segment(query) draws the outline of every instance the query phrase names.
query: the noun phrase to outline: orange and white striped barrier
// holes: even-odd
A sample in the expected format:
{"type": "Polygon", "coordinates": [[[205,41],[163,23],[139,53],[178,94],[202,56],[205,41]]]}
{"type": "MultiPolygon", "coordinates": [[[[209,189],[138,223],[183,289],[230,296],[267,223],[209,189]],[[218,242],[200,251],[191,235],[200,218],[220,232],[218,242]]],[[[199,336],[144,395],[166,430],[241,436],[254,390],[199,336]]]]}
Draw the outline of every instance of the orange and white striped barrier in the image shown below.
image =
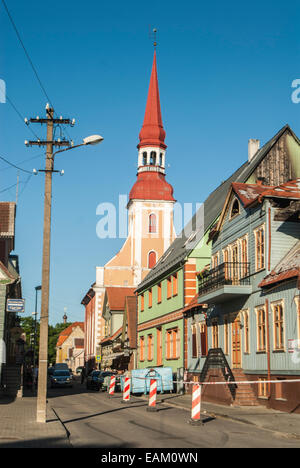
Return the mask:
{"type": "Polygon", "coordinates": [[[189,422],[190,424],[197,425],[202,425],[201,418],[201,385],[199,384],[195,384],[193,385],[192,394],[192,405],[191,418],[189,422]]]}
{"type": "Polygon", "coordinates": [[[109,388],[109,396],[113,396],[115,391],[115,386],[116,378],[115,376],[111,376],[109,388]]]}
{"type": "Polygon", "coordinates": [[[150,382],[149,400],[149,404],[147,408],[147,411],[157,411],[156,403],[157,393],[157,380],[155,379],[151,379],[150,382]]]}
{"type": "Polygon", "coordinates": [[[123,394],[123,402],[129,402],[130,400],[130,393],[131,381],[130,377],[125,377],[124,387],[123,394]]]}

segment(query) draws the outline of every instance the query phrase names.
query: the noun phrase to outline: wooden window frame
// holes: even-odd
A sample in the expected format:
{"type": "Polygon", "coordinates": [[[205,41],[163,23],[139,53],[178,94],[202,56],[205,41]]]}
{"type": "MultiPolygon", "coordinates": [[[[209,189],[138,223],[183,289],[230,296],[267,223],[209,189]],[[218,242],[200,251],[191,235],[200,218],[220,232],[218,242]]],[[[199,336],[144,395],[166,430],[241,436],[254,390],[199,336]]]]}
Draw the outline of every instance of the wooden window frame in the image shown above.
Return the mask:
{"type": "Polygon", "coordinates": [[[212,348],[214,349],[219,348],[219,326],[218,321],[217,319],[213,319],[211,323],[212,323],[212,348]]]}
{"type": "Polygon", "coordinates": [[[208,348],[207,335],[208,337],[207,330],[207,326],[206,322],[200,322],[199,325],[200,333],[201,351],[201,357],[206,357],[208,354],[208,348]],[[202,344],[203,344],[203,341],[205,341],[205,354],[204,352],[202,344]]]}
{"type": "Polygon", "coordinates": [[[284,302],[285,301],[282,300],[271,303],[271,307],[273,318],[273,351],[285,351],[285,329],[284,306],[284,302]],[[281,310],[281,317],[278,321],[276,318],[276,312],[279,310],[277,309],[281,310]],[[277,334],[276,329],[279,328],[279,334],[277,334]]]}
{"type": "Polygon", "coordinates": [[[228,317],[224,317],[224,353],[225,355],[229,355],[229,321],[228,317]]]}
{"type": "Polygon", "coordinates": [[[240,210],[240,203],[238,199],[236,198],[235,197],[232,201],[230,208],[229,219],[230,220],[231,220],[240,215],[241,211],[240,210]],[[233,209],[233,207],[236,202],[238,205],[238,212],[234,214],[232,213],[233,209]]]}
{"type": "Polygon", "coordinates": [[[265,255],[266,249],[265,228],[265,224],[264,224],[254,229],[255,243],[255,268],[256,272],[261,271],[265,269],[265,255]],[[263,237],[262,238],[261,233],[263,233],[263,237]]]}
{"type": "Polygon", "coordinates": [[[267,378],[259,378],[257,379],[261,382],[258,385],[258,398],[262,398],[264,399],[268,397],[268,387],[267,378]]]}
{"type": "Polygon", "coordinates": [[[178,295],[178,274],[176,271],[176,273],[172,275],[172,295],[173,297],[178,295]]]}
{"type": "Polygon", "coordinates": [[[171,299],[172,295],[172,279],[170,275],[167,279],[167,299],[171,299]]]}
{"type": "Polygon", "coordinates": [[[160,283],[158,283],[157,288],[157,302],[159,305],[162,301],[162,284],[160,283]]]}
{"type": "Polygon", "coordinates": [[[140,348],[140,361],[143,362],[144,362],[145,358],[145,338],[144,336],[140,336],[139,340],[140,348]]]}
{"type": "Polygon", "coordinates": [[[257,332],[257,353],[266,353],[267,347],[266,340],[267,342],[267,337],[266,332],[267,334],[266,325],[267,321],[266,320],[266,310],[265,306],[258,306],[255,308],[256,312],[257,332]],[[261,318],[264,313],[264,321],[261,321],[261,318]],[[264,342],[264,347],[262,347],[262,338],[264,342]]]}
{"type": "Polygon", "coordinates": [[[197,331],[197,326],[198,325],[194,324],[191,326],[192,334],[192,358],[198,358],[198,354],[197,331]]]}
{"type": "Polygon", "coordinates": [[[153,360],[154,353],[153,350],[153,334],[148,334],[147,337],[147,361],[149,361],[149,362],[153,360]]]}
{"type": "Polygon", "coordinates": [[[152,298],[153,300],[152,293],[152,289],[151,287],[148,291],[148,308],[152,308],[152,298]]]}
{"type": "Polygon", "coordinates": [[[179,359],[180,355],[180,338],[179,329],[180,328],[177,327],[166,330],[166,360],[174,360],[179,359]]]}
{"type": "Polygon", "coordinates": [[[250,354],[250,320],[249,322],[250,317],[249,313],[249,309],[242,311],[243,312],[244,324],[244,354],[250,354]]]}

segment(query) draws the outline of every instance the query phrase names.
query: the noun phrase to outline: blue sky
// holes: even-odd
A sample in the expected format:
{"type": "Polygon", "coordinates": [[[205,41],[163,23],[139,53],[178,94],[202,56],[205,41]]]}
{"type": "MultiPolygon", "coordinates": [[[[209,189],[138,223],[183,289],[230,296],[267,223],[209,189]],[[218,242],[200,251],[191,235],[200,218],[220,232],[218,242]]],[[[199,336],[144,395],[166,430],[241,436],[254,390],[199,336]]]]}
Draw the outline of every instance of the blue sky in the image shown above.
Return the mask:
{"type": "MultiPolygon", "coordinates": [[[[65,170],[64,178],[54,174],[52,231],[50,323],[61,322],[65,306],[69,321],[84,320],[84,309],[79,302],[95,279],[95,267],[106,263],[121,247],[123,239],[98,239],[96,235],[96,206],[103,202],[118,203],[118,194],[128,194],[136,178],[138,136],[143,120],[153,55],[149,26],[158,28],[157,62],[163,122],[167,136],[167,180],[173,185],[175,198],[182,203],[202,202],[215,187],[247,159],[247,143],[249,138],[259,138],[263,144],[287,123],[300,136],[300,106],[291,102],[292,81],[300,77],[299,6],[296,1],[209,2],[199,1],[116,1],[111,3],[92,0],[86,3],[76,0],[45,2],[35,0],[17,2],[6,0],[7,5],[45,88],[58,114],[76,119],[77,125],[67,131],[77,144],[85,136],[96,133],[103,135],[105,141],[99,146],[78,149],[57,157],[56,168],[65,170]]],[[[21,171],[16,223],[16,253],[19,254],[24,296],[26,300],[26,316],[34,310],[34,287],[41,282],[42,229],[44,180],[41,174],[26,181],[29,175],[21,171]]],[[[7,94],[24,117],[42,116],[47,101],[36,79],[4,9],[0,1],[0,24],[2,51],[0,58],[0,78],[6,82],[7,94]]],[[[0,103],[0,155],[27,170],[44,168],[42,149],[24,147],[24,140],[34,138],[11,106],[0,103]]],[[[1,192],[17,182],[17,171],[0,161],[0,189],[2,200],[15,200],[15,188],[1,192]]],[[[41,137],[45,135],[45,128],[35,125],[32,129],[41,137]]]]}

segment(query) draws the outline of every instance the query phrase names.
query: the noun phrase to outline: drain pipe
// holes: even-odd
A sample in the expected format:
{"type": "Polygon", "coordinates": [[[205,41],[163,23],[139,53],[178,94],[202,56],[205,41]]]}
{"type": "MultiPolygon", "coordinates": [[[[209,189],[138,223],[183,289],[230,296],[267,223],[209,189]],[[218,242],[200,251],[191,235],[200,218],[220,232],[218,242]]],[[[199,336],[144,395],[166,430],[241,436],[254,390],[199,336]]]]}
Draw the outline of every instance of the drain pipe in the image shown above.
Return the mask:
{"type": "MultiPolygon", "coordinates": [[[[267,298],[265,302],[266,317],[267,341],[267,359],[268,377],[269,382],[271,379],[271,371],[270,352],[270,340],[269,321],[269,302],[267,298]]],[[[268,383],[268,399],[270,399],[271,395],[271,385],[272,384],[268,383]]]]}

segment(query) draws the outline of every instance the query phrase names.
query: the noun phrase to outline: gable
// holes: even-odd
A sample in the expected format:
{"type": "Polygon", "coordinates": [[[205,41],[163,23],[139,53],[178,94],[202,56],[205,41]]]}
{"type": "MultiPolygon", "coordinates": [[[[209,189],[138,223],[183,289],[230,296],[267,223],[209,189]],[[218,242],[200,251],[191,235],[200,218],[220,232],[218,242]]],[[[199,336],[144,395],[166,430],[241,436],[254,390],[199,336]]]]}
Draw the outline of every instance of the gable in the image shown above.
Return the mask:
{"type": "Polygon", "coordinates": [[[256,168],[247,180],[247,183],[256,183],[257,179],[262,178],[265,185],[269,185],[276,186],[286,182],[300,177],[300,144],[299,140],[289,126],[285,126],[277,135],[261,149],[261,155],[259,154],[254,158],[259,160],[256,168]]]}

